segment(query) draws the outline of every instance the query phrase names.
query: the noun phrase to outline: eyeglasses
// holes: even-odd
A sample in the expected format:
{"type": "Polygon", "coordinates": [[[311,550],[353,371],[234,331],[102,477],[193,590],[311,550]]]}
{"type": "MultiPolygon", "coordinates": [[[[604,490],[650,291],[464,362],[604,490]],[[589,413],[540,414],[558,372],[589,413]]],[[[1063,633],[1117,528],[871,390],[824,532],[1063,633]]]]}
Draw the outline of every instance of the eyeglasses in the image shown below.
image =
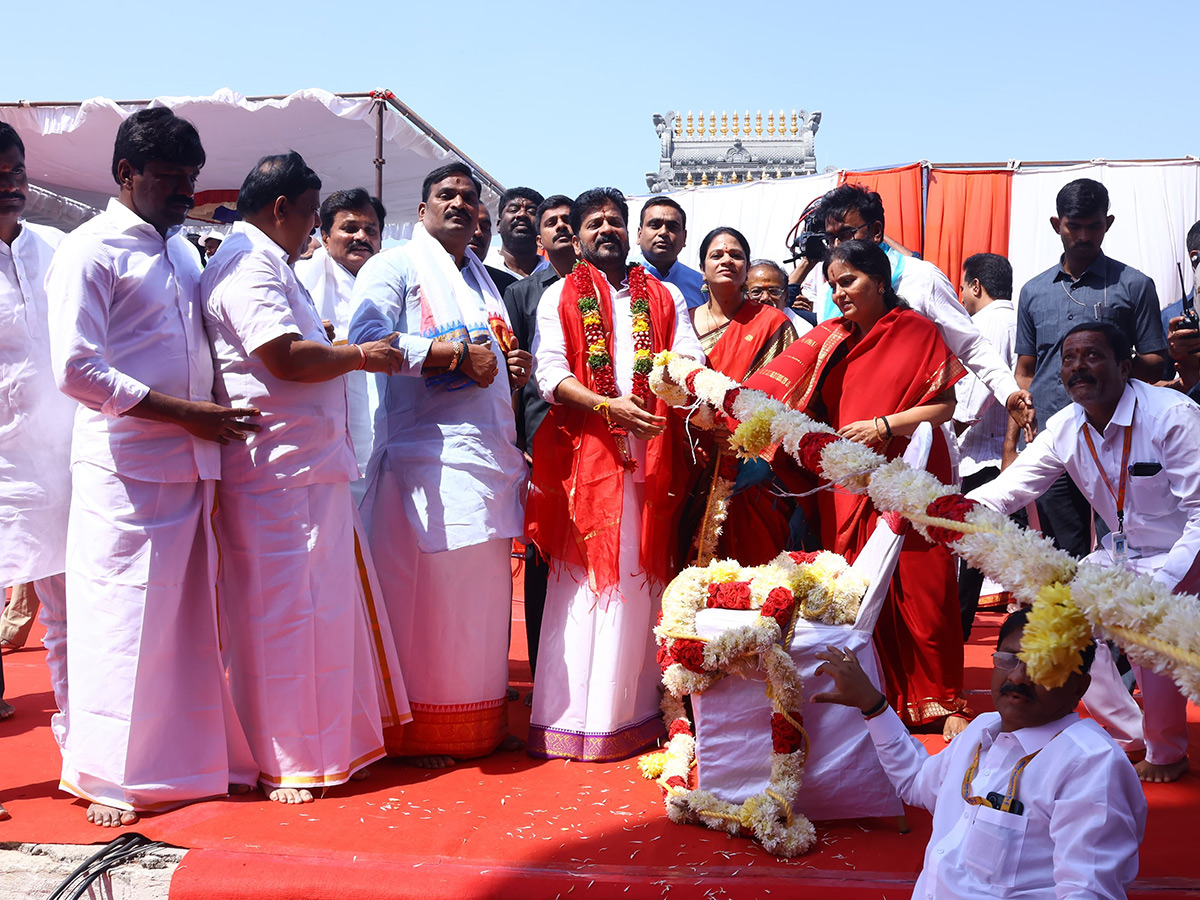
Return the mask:
{"type": "Polygon", "coordinates": [[[748,290],[747,295],[750,299],[759,300],[765,296],[769,296],[773,299],[780,299],[786,295],[787,291],[785,288],[771,287],[756,287],[748,290]]]}
{"type": "Polygon", "coordinates": [[[846,241],[854,239],[859,232],[868,227],[872,223],[863,223],[862,225],[854,227],[846,227],[836,232],[826,232],[826,239],[831,245],[835,246],[846,241]]]}
{"type": "Polygon", "coordinates": [[[1004,651],[997,651],[992,654],[993,664],[994,668],[1005,671],[1009,671],[1015,669],[1018,664],[1022,662],[1017,654],[1004,651]]]}

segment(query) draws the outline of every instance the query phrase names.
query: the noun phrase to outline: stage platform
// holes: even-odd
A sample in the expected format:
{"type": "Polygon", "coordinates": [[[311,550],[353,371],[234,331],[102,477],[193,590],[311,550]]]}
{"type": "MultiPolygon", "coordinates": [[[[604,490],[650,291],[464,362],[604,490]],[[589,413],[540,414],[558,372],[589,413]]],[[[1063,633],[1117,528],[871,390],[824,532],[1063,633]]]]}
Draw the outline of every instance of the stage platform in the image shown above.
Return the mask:
{"type": "MultiPolygon", "coordinates": [[[[899,834],[895,819],[816,824],[820,843],[810,854],[792,861],[776,859],[749,840],[667,821],[658,787],[640,778],[635,759],[610,765],[533,760],[521,753],[505,753],[433,773],[386,761],[375,765],[370,780],[334,789],[310,805],[287,807],[270,803],[259,794],[195,804],[173,812],[148,816],[127,830],[101,830],[85,822],[85,804],[57,791],[59,757],[48,726],[53,701],[36,630],[29,649],[4,653],[7,696],[18,712],[0,725],[0,800],[14,817],[0,824],[0,844],[100,844],[129,829],[188,851],[171,876],[169,894],[175,900],[310,898],[317,900],[464,900],[667,897],[673,900],[787,897],[904,898],[910,895],[929,833],[929,816],[921,810],[908,810],[909,834],[899,834]]],[[[1195,851],[1200,799],[1200,778],[1195,769],[1175,785],[1146,785],[1150,813],[1139,877],[1130,896],[1144,900],[1200,896],[1200,856],[1195,851]]],[[[967,656],[967,684],[972,705],[979,711],[990,709],[990,655],[1002,614],[982,613],[967,656]]],[[[515,601],[511,667],[514,684],[529,689],[521,603],[515,601]]],[[[517,700],[508,705],[512,730],[524,737],[529,710],[517,700]]],[[[1200,747],[1200,710],[1189,708],[1193,746],[1200,747]]],[[[932,751],[942,747],[940,735],[923,738],[932,751]]]]}

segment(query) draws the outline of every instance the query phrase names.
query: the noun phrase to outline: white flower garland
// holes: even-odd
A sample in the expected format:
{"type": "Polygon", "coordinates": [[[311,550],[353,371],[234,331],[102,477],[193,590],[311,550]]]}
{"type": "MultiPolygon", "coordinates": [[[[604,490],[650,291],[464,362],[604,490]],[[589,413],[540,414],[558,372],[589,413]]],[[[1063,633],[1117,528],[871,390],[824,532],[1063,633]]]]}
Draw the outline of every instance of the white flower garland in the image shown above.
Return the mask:
{"type": "MultiPolygon", "coordinates": [[[[822,446],[819,456],[822,477],[849,490],[866,490],[879,511],[903,514],[928,539],[938,541],[1020,599],[1036,605],[1051,595],[1057,607],[1026,627],[1021,652],[1032,678],[1042,684],[1060,683],[1077,652],[1063,654],[1061,633],[1075,635],[1068,639],[1077,650],[1080,617],[1120,644],[1134,661],[1170,676],[1194,702],[1200,702],[1200,597],[1172,593],[1149,576],[1114,567],[1105,569],[1077,562],[1039,534],[1023,529],[993,510],[976,505],[956,519],[930,513],[930,505],[945,501],[952,506],[961,499],[927,472],[909,469],[901,460],[888,461],[862,445],[840,439],[822,446]],[[1058,584],[1067,590],[1048,590],[1058,584]]],[[[729,411],[738,423],[730,442],[743,456],[760,456],[776,445],[799,460],[806,436],[833,434],[833,430],[757,391],[744,389],[725,376],[697,366],[696,362],[664,352],[656,359],[652,384],[670,405],[706,408],[723,417],[729,411]]]]}

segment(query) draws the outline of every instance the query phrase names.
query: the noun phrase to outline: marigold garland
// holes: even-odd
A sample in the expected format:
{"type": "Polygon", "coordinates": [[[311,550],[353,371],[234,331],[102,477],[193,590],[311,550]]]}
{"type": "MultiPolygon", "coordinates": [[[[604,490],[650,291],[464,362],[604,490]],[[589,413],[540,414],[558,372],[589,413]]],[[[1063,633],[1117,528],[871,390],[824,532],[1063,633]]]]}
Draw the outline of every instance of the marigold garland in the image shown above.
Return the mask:
{"type": "Polygon", "coordinates": [[[656,359],[650,383],[657,394],[670,405],[735,419],[731,443],[742,456],[755,457],[782,448],[831,483],[850,491],[867,492],[878,511],[903,514],[927,539],[937,541],[1034,608],[1034,617],[1023,635],[1022,653],[1028,655],[1031,678],[1046,686],[1062,683],[1079,664],[1080,613],[1090,628],[1118,642],[1134,662],[1171,677],[1194,702],[1200,702],[1200,597],[1174,593],[1149,576],[1119,567],[1104,568],[1075,560],[1041,535],[1021,528],[996,511],[973,504],[926,472],[911,469],[900,459],[890,461],[866,447],[846,440],[808,437],[834,434],[832,430],[760,392],[744,389],[727,377],[674,354],[662,353],[656,359]]]}

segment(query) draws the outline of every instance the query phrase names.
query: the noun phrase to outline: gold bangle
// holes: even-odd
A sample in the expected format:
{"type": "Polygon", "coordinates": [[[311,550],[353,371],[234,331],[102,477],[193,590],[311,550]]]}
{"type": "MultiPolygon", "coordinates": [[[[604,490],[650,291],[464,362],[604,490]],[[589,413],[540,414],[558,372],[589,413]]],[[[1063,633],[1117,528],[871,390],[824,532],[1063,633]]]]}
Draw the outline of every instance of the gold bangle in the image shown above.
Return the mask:
{"type": "Polygon", "coordinates": [[[610,401],[606,399],[597,404],[593,407],[593,411],[600,412],[606,423],[607,424],[611,425],[610,401]]]}

